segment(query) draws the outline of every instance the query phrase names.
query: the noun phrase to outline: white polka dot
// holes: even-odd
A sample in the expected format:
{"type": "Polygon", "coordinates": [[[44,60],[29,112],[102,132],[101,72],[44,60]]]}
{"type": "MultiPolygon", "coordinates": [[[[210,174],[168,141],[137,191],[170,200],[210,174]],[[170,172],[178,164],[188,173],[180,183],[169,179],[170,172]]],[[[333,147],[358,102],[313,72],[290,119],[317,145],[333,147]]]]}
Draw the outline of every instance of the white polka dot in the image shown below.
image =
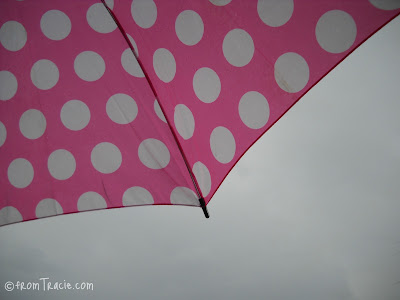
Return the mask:
{"type": "Polygon", "coordinates": [[[257,8],[258,14],[262,21],[267,25],[274,27],[278,27],[283,25],[288,22],[291,17],[293,12],[294,6],[293,0],[258,0],[257,8]]]}
{"type": "Polygon", "coordinates": [[[157,100],[155,100],[154,103],[154,108],[155,112],[159,118],[161,120],[166,123],[167,123],[166,119],[157,100]]]}
{"type": "Polygon", "coordinates": [[[61,110],[60,117],[62,122],[65,127],[71,130],[76,131],[80,130],[86,127],[90,120],[91,116],[90,111],[87,105],[83,102],[79,100],[71,100],[64,104],[61,110]]]}
{"type": "Polygon", "coordinates": [[[267,124],[270,114],[269,105],[265,97],[261,94],[255,91],[250,91],[243,95],[240,100],[238,110],[239,108],[239,114],[242,121],[246,126],[252,129],[259,129],[263,127],[267,124]]]}
{"type": "Polygon", "coordinates": [[[226,59],[231,65],[238,67],[242,67],[248,64],[251,60],[253,56],[254,52],[254,45],[253,40],[249,34],[245,31],[241,29],[232,29],[225,37],[223,43],[223,52],[226,59]]]}
{"type": "Polygon", "coordinates": [[[210,139],[210,144],[211,150],[216,160],[220,162],[225,164],[230,162],[233,158],[235,154],[236,149],[236,145],[234,137],[230,131],[226,127],[219,126],[214,129],[211,134],[210,139]]]}
{"type": "Polygon", "coordinates": [[[207,103],[211,103],[215,101],[218,97],[221,91],[221,83],[219,77],[216,72],[209,68],[204,67],[197,70],[194,76],[193,81],[193,88],[196,95],[202,102],[207,103]]]}
{"type": "Polygon", "coordinates": [[[24,136],[29,139],[36,139],[42,136],[44,133],[46,129],[46,120],[43,114],[43,113],[38,110],[34,109],[30,109],[30,110],[25,111],[22,115],[19,122],[19,126],[20,130],[23,135],[24,136]]]}
{"type": "Polygon", "coordinates": [[[0,71],[0,100],[7,101],[5,100],[10,100],[16,94],[18,86],[18,83],[16,78],[11,72],[7,71],[0,71]]]}
{"type": "Polygon", "coordinates": [[[8,177],[9,181],[14,187],[19,188],[24,188],[30,185],[34,177],[34,170],[31,163],[27,160],[23,158],[19,158],[12,161],[8,168],[8,177]]]}
{"type": "Polygon", "coordinates": [[[105,6],[101,3],[97,3],[95,4],[94,4],[88,9],[86,17],[88,22],[91,28],[97,32],[102,33],[109,33],[113,31],[117,28],[117,25],[107,10],[105,6]]]}
{"type": "Polygon", "coordinates": [[[56,65],[50,60],[43,59],[36,62],[33,66],[31,70],[31,79],[34,85],[39,89],[44,90],[48,90],[55,86],[59,79],[59,71],[56,65]]]}
{"type": "Polygon", "coordinates": [[[48,198],[41,200],[36,207],[36,211],[35,211],[37,219],[38,218],[40,218],[63,214],[63,210],[59,202],[54,199],[48,198]]]}
{"type": "Polygon", "coordinates": [[[322,15],[318,21],[315,32],[317,40],[320,46],[326,51],[332,53],[340,53],[345,51],[349,49],[353,44],[355,40],[357,33],[357,28],[352,16],[345,12],[340,10],[331,10],[322,15]]]}
{"type": "Polygon", "coordinates": [[[6,128],[2,122],[0,120],[0,147],[5,143],[7,135],[7,131],[6,128]]]}
{"type": "Polygon", "coordinates": [[[71,30],[71,23],[69,18],[66,14],[61,11],[57,10],[50,10],[45,13],[42,17],[40,22],[40,26],[43,33],[46,37],[52,40],[61,40],[67,37],[71,30]]]}
{"type": "Polygon", "coordinates": [[[200,187],[200,189],[203,195],[203,197],[206,197],[209,193],[211,189],[211,177],[210,173],[208,169],[204,164],[199,161],[195,163],[192,170],[200,187]]]}
{"type": "Polygon", "coordinates": [[[230,3],[233,0],[209,0],[211,3],[217,6],[224,6],[230,3]]]}
{"type": "Polygon", "coordinates": [[[120,151],[117,146],[111,143],[105,142],[100,143],[94,147],[91,153],[91,161],[94,168],[98,171],[105,174],[109,174],[114,172],[121,166],[122,160],[122,156],[120,151]]]}
{"type": "Polygon", "coordinates": [[[178,104],[175,108],[174,115],[174,120],[175,126],[178,132],[182,137],[182,138],[186,140],[192,137],[194,132],[195,126],[195,121],[192,113],[190,109],[186,106],[182,104],[178,104]]]}
{"type": "Polygon", "coordinates": [[[161,49],[156,50],[153,56],[153,66],[156,73],[160,80],[161,80],[166,83],[172,81],[175,75],[176,71],[176,64],[175,59],[171,52],[168,50],[163,48],[159,48],[161,49]]]}
{"type": "Polygon", "coordinates": [[[132,122],[136,117],[138,113],[138,107],[134,99],[129,96],[125,94],[120,93],[114,95],[107,100],[106,108],[107,114],[112,121],[119,124],[128,124],[132,122]]]}
{"type": "Polygon", "coordinates": [[[7,50],[12,51],[17,51],[23,48],[26,43],[27,39],[27,33],[23,25],[18,22],[14,21],[9,21],[4,23],[0,29],[0,42],[7,50]]]}
{"type": "Polygon", "coordinates": [[[129,48],[122,53],[121,58],[121,63],[125,71],[131,75],[135,77],[143,78],[145,76],[137,60],[132,52],[133,51],[129,48]]]}
{"type": "Polygon", "coordinates": [[[69,178],[74,174],[76,167],[76,162],[74,156],[68,151],[64,149],[60,149],[51,153],[48,159],[48,169],[50,173],[55,179],[60,180],[65,180],[69,178]]]}
{"type": "Polygon", "coordinates": [[[113,9],[114,5],[114,0],[105,0],[107,6],[111,9],[113,9]]]}
{"type": "Polygon", "coordinates": [[[15,223],[23,221],[22,215],[20,213],[15,207],[9,206],[5,206],[7,207],[2,207],[4,208],[0,210],[0,226],[8,224],[15,223]]]}
{"type": "Polygon", "coordinates": [[[154,200],[150,192],[144,188],[137,186],[128,189],[124,192],[123,197],[123,204],[124,206],[145,205],[149,205],[154,204],[154,200]]]}
{"type": "Polygon", "coordinates": [[[135,51],[135,53],[138,57],[139,55],[138,48],[136,43],[132,37],[130,36],[132,35],[127,34],[128,38],[134,49],[135,51]]]}
{"type": "Polygon", "coordinates": [[[171,203],[177,205],[200,206],[200,204],[197,196],[191,189],[184,187],[175,187],[171,193],[170,198],[171,203]]]}
{"type": "Polygon", "coordinates": [[[370,3],[377,8],[384,10],[394,10],[400,8],[400,1],[398,0],[369,0],[370,3]]]}
{"type": "Polygon", "coordinates": [[[295,93],[300,91],[307,85],[309,78],[309,68],[307,63],[303,57],[296,53],[289,52],[280,56],[275,63],[274,70],[275,75],[275,79],[280,88],[287,92],[291,93],[295,93]]]}
{"type": "Polygon", "coordinates": [[[74,64],[74,68],[77,75],[83,80],[92,82],[99,79],[103,76],[106,67],[103,59],[100,55],[95,52],[91,51],[84,51],[78,55],[75,59],[74,64]]]}
{"type": "Polygon", "coordinates": [[[147,167],[151,169],[160,169],[164,168],[169,164],[170,160],[170,153],[168,149],[164,143],[156,139],[149,138],[143,141],[140,145],[138,149],[138,155],[141,162],[147,167]]]}
{"type": "Polygon", "coordinates": [[[131,10],[131,14],[134,20],[137,25],[143,28],[149,28],[153,26],[156,21],[157,17],[157,9],[156,5],[153,0],[134,0],[132,1],[131,10]]]}
{"type": "Polygon", "coordinates": [[[78,211],[85,211],[99,209],[103,209],[107,208],[107,204],[103,197],[99,194],[95,192],[90,191],[83,194],[79,197],[77,205],[78,211]]]}
{"type": "Polygon", "coordinates": [[[179,14],[176,20],[175,25],[175,31],[179,39],[183,44],[191,46],[197,44],[201,39],[203,35],[204,31],[204,25],[202,20],[199,14],[194,11],[190,10],[185,10],[179,14]]]}

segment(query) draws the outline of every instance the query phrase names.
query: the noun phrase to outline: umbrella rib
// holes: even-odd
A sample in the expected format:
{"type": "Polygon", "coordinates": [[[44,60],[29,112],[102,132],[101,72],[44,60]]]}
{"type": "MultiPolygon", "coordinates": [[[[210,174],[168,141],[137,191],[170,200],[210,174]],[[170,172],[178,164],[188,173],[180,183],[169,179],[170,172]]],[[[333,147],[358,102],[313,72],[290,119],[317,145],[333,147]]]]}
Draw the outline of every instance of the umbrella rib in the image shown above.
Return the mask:
{"type": "Polygon", "coordinates": [[[121,33],[125,39],[131,50],[139,65],[142,70],[147,81],[154,95],[157,100],[162,111],[165,117],[170,130],[172,132],[175,142],[177,145],[180,153],[182,157],[190,176],[196,191],[199,201],[201,207],[206,218],[209,218],[209,216],[205,201],[198,183],[191,169],[186,156],[173,128],[165,112],[161,101],[159,101],[159,98],[150,78],[149,77],[142,63],[138,57],[126,33],[121,24],[113,12],[108,6],[105,2],[105,0],[101,0],[101,1],[115,22],[121,33]]]}

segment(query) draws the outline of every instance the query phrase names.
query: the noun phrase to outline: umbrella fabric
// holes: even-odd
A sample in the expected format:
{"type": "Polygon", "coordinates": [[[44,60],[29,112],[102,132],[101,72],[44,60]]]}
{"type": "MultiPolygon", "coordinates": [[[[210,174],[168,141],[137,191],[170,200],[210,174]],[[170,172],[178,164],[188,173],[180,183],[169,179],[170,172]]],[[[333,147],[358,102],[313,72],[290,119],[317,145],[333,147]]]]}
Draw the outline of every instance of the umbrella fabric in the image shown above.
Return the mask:
{"type": "Polygon", "coordinates": [[[202,196],[207,204],[227,174],[248,148],[315,84],[367,38],[399,13],[400,2],[396,0],[311,1],[267,0],[154,1],[150,0],[116,1],[81,0],[77,1],[19,1],[3,0],[0,5],[0,225],[50,216],[92,210],[137,205],[170,204],[198,206],[202,196]]]}
{"type": "Polygon", "coordinates": [[[2,223],[33,219],[56,214],[133,205],[178,203],[199,206],[198,199],[192,191],[194,186],[171,132],[145,78],[137,72],[134,56],[119,31],[100,33],[117,27],[103,5],[94,1],[41,1],[9,2],[3,1],[1,9],[2,14],[1,41],[1,119],[2,124],[1,169],[1,212],[0,219],[2,223]]]}

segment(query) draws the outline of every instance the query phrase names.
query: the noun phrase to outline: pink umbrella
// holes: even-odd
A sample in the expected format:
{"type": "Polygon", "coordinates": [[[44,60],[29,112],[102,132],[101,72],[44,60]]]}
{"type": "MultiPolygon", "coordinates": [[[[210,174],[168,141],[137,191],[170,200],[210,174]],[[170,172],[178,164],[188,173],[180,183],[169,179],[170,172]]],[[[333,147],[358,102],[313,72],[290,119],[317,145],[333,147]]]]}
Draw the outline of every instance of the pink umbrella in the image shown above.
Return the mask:
{"type": "Polygon", "coordinates": [[[207,218],[206,206],[224,179],[246,150],[322,78],[365,40],[400,13],[400,2],[396,0],[362,0],[340,1],[248,0],[170,1],[155,0],[111,1],[88,0],[72,1],[51,0],[31,1],[2,0],[0,7],[0,225],[51,216],[92,210],[139,205],[176,205],[201,206],[207,218]]]}

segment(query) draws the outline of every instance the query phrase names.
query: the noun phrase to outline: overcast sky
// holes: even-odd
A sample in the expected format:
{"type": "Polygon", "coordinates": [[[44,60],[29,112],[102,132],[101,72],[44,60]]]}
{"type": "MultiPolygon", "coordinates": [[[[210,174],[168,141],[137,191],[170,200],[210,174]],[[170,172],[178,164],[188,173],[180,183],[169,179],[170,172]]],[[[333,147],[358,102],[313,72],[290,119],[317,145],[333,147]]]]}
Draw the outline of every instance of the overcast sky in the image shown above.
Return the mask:
{"type": "Polygon", "coordinates": [[[200,208],[159,206],[155,207],[136,207],[75,214],[0,227],[0,299],[11,299],[194,299],[345,300],[400,300],[400,242],[400,20],[399,16],[358,49],[315,87],[249,150],[227,178],[209,204],[210,219],[205,219],[200,208]],[[40,282],[40,277],[48,277],[51,282],[94,282],[94,291],[20,291],[6,292],[3,284],[8,281],[40,282]]]}

